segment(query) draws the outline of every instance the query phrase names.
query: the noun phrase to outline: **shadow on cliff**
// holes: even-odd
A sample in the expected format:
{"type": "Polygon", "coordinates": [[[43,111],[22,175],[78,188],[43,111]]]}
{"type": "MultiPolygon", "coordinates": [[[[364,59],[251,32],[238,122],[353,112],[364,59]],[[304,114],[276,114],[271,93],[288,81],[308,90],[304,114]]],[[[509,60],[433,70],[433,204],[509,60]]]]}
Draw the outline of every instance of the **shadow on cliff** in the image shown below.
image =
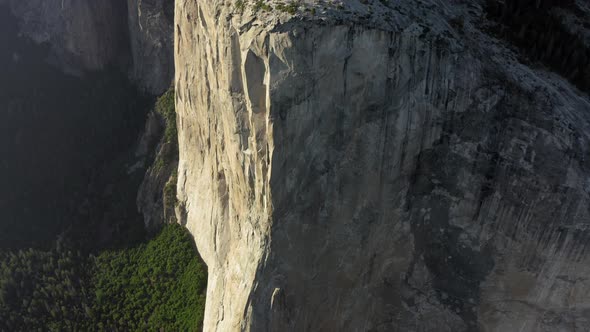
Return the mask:
{"type": "Polygon", "coordinates": [[[67,231],[84,246],[109,243],[117,237],[128,239],[143,237],[143,221],[135,206],[136,191],[143,176],[142,170],[131,171],[134,145],[143,127],[147,105],[151,98],[141,95],[128,81],[125,75],[115,68],[78,77],[66,75],[47,63],[49,47],[37,45],[18,36],[17,22],[10,16],[8,8],[0,7],[0,73],[0,149],[2,156],[0,163],[0,248],[15,248],[47,245],[57,234],[67,231]]]}

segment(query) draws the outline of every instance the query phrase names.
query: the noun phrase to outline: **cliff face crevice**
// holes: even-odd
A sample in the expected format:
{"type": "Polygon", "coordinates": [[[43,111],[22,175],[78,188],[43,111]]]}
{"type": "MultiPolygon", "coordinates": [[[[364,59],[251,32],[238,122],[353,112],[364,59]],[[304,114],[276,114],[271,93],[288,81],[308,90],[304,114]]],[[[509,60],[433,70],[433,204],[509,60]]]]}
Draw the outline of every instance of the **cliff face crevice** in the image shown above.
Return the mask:
{"type": "Polygon", "coordinates": [[[452,8],[428,2],[417,4],[345,1],[342,8],[320,8],[315,1],[304,1],[293,16],[271,1],[271,12],[217,1],[198,2],[180,0],[176,4],[175,63],[180,152],[179,173],[180,216],[192,232],[209,271],[205,330],[297,331],[310,330],[343,331],[541,331],[587,329],[588,251],[589,194],[587,159],[590,155],[588,97],[558,75],[517,62],[504,44],[481,31],[484,3],[455,4],[452,8]]]}

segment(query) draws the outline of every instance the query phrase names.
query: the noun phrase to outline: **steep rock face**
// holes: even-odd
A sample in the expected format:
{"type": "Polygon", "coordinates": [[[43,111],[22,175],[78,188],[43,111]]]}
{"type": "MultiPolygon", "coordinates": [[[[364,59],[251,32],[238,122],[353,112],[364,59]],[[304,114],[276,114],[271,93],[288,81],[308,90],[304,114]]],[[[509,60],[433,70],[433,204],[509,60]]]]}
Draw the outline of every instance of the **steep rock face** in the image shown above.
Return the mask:
{"type": "Polygon", "coordinates": [[[62,67],[69,71],[92,70],[100,70],[111,64],[119,62],[124,55],[127,43],[126,24],[126,17],[127,13],[125,3],[116,0],[94,1],[66,0],[6,0],[0,3],[8,4],[14,16],[20,20],[21,33],[38,43],[48,43],[52,48],[54,56],[52,60],[62,67]]]}
{"type": "Polygon", "coordinates": [[[139,82],[142,87],[153,93],[160,94],[168,89],[172,81],[174,74],[173,45],[174,27],[174,0],[128,0],[129,22],[128,20],[130,34],[131,48],[133,58],[132,77],[135,81],[139,82]]]}
{"type": "MultiPolygon", "coordinates": [[[[144,215],[144,225],[147,230],[158,230],[165,222],[163,202],[163,189],[172,171],[160,168],[157,169],[153,166],[147,169],[145,176],[138,191],[137,202],[138,210],[144,215]]],[[[165,125],[159,115],[155,112],[150,112],[137,150],[136,155],[142,157],[142,162],[147,163],[151,156],[155,161],[162,150],[162,140],[163,129],[165,125]]]]}
{"type": "Polygon", "coordinates": [[[209,273],[214,272],[208,282],[205,330],[231,331],[239,329],[255,275],[267,245],[266,239],[270,223],[270,202],[269,181],[272,132],[267,125],[266,91],[264,87],[265,65],[257,54],[262,54],[263,39],[257,38],[263,27],[256,27],[242,38],[226,20],[216,21],[215,10],[223,8],[214,2],[177,1],[176,9],[175,57],[179,146],[179,218],[194,235],[201,255],[207,264],[209,273]],[[256,50],[248,53],[248,65],[242,65],[242,42],[256,50]],[[244,94],[249,91],[248,100],[244,94]],[[243,82],[248,77],[251,82],[243,82]]]}
{"type": "Polygon", "coordinates": [[[149,114],[144,134],[136,154],[145,156],[144,161],[153,157],[152,164],[146,173],[138,192],[137,203],[138,209],[144,214],[144,226],[150,231],[159,230],[164,223],[177,223],[175,208],[176,202],[176,189],[177,179],[176,174],[178,166],[178,148],[177,135],[174,91],[171,90],[162,95],[156,103],[155,110],[149,114]]]}
{"type": "Polygon", "coordinates": [[[177,216],[190,228],[209,270],[205,331],[564,331],[589,329],[590,257],[587,252],[590,193],[590,104],[588,97],[558,75],[520,63],[503,42],[489,36],[482,2],[399,1],[345,1],[334,7],[306,0],[293,16],[290,10],[273,3],[269,12],[248,3],[241,7],[227,1],[176,1],[175,63],[180,156],[178,180],[180,205],[177,216]]]}

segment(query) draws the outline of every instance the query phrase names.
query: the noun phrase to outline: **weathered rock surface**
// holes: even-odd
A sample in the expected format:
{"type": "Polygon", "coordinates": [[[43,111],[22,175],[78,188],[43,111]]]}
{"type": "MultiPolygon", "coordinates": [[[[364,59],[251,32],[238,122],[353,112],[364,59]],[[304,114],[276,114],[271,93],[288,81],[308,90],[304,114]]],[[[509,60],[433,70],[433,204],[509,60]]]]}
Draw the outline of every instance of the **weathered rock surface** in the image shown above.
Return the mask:
{"type": "Polygon", "coordinates": [[[272,2],[270,11],[255,7],[253,2],[176,0],[175,46],[176,82],[180,151],[178,215],[193,233],[209,271],[205,331],[569,331],[590,329],[590,256],[588,252],[590,216],[590,99],[565,79],[541,67],[520,63],[508,44],[487,33],[496,24],[485,20],[483,1],[345,1],[332,5],[318,1],[303,1],[295,13],[272,2]]]}

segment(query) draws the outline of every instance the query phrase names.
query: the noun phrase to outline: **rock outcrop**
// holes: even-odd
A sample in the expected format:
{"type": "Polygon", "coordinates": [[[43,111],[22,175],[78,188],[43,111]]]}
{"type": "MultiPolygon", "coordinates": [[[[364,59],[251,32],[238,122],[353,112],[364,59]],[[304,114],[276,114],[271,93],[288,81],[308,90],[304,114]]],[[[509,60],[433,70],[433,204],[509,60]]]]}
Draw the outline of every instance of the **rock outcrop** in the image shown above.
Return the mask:
{"type": "Polygon", "coordinates": [[[174,91],[170,90],[161,96],[156,103],[155,110],[149,114],[145,129],[136,153],[137,156],[143,156],[143,162],[153,161],[147,170],[143,181],[139,189],[137,200],[137,206],[144,216],[144,226],[149,231],[158,231],[164,223],[177,223],[175,211],[176,199],[176,188],[177,180],[176,173],[178,166],[178,148],[177,135],[174,91]]]}
{"type": "MultiPolygon", "coordinates": [[[[209,269],[205,331],[569,331],[590,329],[590,256],[588,252],[590,216],[590,99],[567,80],[541,66],[518,61],[519,52],[493,33],[500,23],[487,20],[484,1],[399,1],[347,0],[332,3],[307,0],[298,3],[176,0],[175,37],[176,93],[179,133],[179,218],[193,233],[200,252],[209,269]]],[[[576,1],[576,11],[586,11],[584,5],[576,1]]]]}

